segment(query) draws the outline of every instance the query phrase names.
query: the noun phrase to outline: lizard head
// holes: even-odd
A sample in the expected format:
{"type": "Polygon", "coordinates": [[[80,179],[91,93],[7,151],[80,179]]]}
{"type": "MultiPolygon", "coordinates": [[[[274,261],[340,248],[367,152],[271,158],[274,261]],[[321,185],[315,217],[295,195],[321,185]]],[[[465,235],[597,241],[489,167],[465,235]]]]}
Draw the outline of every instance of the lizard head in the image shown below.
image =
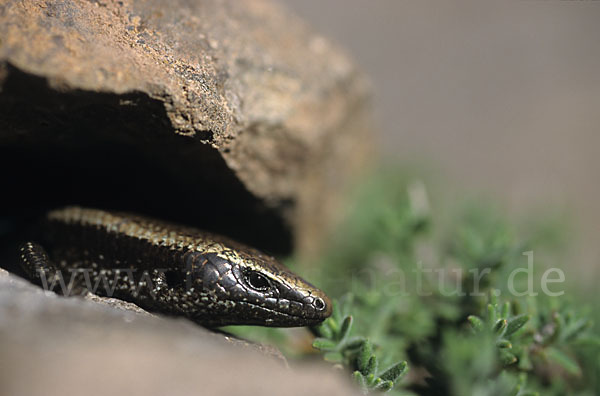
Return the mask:
{"type": "Polygon", "coordinates": [[[201,306],[195,319],[202,324],[209,325],[245,324],[278,327],[308,326],[318,324],[331,315],[332,303],[325,293],[295,274],[275,259],[256,250],[236,243],[225,245],[220,242],[212,252],[202,251],[188,257],[188,272],[201,296],[201,306]]]}

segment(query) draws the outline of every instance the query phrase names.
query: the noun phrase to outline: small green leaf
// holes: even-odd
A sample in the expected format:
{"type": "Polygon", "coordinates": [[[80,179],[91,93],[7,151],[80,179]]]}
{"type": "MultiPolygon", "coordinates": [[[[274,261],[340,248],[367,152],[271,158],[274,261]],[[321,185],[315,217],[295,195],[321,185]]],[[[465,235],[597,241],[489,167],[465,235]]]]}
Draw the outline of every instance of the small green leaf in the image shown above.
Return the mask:
{"type": "Polygon", "coordinates": [[[495,289],[491,289],[489,293],[489,300],[491,305],[497,305],[498,301],[498,299],[497,294],[495,289]]]}
{"type": "Polygon", "coordinates": [[[362,347],[363,343],[367,342],[366,341],[366,338],[362,337],[353,337],[345,341],[344,346],[345,349],[356,349],[362,347]]]}
{"type": "Polygon", "coordinates": [[[370,359],[372,355],[372,345],[370,341],[366,340],[363,344],[359,352],[357,359],[357,367],[360,372],[364,374],[368,372],[367,370],[370,359]]]}
{"type": "Polygon", "coordinates": [[[391,367],[381,374],[380,376],[383,380],[390,381],[394,383],[403,375],[406,373],[408,365],[406,361],[403,361],[396,364],[391,367]]]}
{"type": "Polygon", "coordinates": [[[527,379],[526,375],[527,374],[521,373],[518,378],[517,382],[513,388],[511,390],[509,396],[519,396],[521,392],[521,390],[525,385],[526,379],[527,379]]]}
{"type": "Polygon", "coordinates": [[[374,355],[370,357],[366,370],[366,374],[374,374],[376,373],[378,368],[378,364],[377,357],[374,355]]]}
{"type": "Polygon", "coordinates": [[[569,325],[562,331],[561,339],[567,342],[573,340],[587,328],[591,325],[591,321],[588,319],[581,319],[569,325]]]}
{"type": "Polygon", "coordinates": [[[333,337],[333,333],[330,327],[325,323],[324,323],[317,327],[316,328],[317,333],[320,337],[327,338],[331,338],[333,337]]]}
{"type": "Polygon", "coordinates": [[[472,327],[476,332],[479,332],[483,331],[484,327],[483,321],[477,316],[473,315],[469,315],[467,319],[470,323],[472,327]]]}
{"type": "Polygon", "coordinates": [[[387,392],[393,388],[394,384],[392,381],[382,381],[382,382],[378,384],[375,388],[375,390],[385,392],[387,392]]]}
{"type": "Polygon", "coordinates": [[[499,319],[495,324],[493,328],[494,333],[498,334],[502,334],[503,332],[507,327],[507,320],[505,319],[499,319]]]}
{"type": "Polygon", "coordinates": [[[329,326],[332,336],[332,337],[339,332],[339,326],[338,322],[335,318],[331,317],[326,321],[326,325],[329,326]]]}
{"type": "Polygon", "coordinates": [[[563,368],[569,373],[576,376],[581,376],[581,370],[577,362],[575,361],[569,356],[557,348],[549,347],[546,352],[548,359],[558,364],[563,368]]]}
{"type": "Polygon", "coordinates": [[[358,371],[354,371],[352,376],[356,382],[361,388],[364,392],[365,391],[367,390],[366,386],[366,382],[364,376],[358,371]]]}
{"type": "Polygon", "coordinates": [[[509,303],[508,301],[503,304],[501,312],[501,317],[504,318],[508,318],[508,317],[510,314],[510,301],[509,303]]]}
{"type": "Polygon", "coordinates": [[[503,365],[509,365],[514,363],[518,360],[516,356],[510,352],[509,352],[505,349],[500,349],[500,359],[503,365]]]}
{"type": "Polygon", "coordinates": [[[530,317],[529,315],[521,315],[514,318],[509,321],[506,329],[505,336],[508,337],[515,333],[517,331],[521,328],[529,321],[530,317]]]}
{"type": "Polygon", "coordinates": [[[496,321],[496,308],[492,304],[488,304],[487,307],[487,320],[489,325],[492,326],[496,321]]]}
{"type": "Polygon", "coordinates": [[[342,341],[347,337],[352,326],[353,320],[352,316],[347,316],[344,320],[337,338],[340,341],[342,341]]]}
{"type": "Polygon", "coordinates": [[[496,346],[499,348],[512,348],[512,346],[511,342],[505,339],[501,339],[496,342],[496,346]]]}
{"type": "Polygon", "coordinates": [[[366,381],[367,387],[373,387],[375,383],[375,378],[376,380],[375,374],[369,374],[364,377],[366,381]]]}
{"type": "Polygon", "coordinates": [[[315,348],[322,351],[333,351],[337,349],[337,343],[334,341],[328,339],[322,338],[317,338],[313,341],[312,346],[315,348]]]}

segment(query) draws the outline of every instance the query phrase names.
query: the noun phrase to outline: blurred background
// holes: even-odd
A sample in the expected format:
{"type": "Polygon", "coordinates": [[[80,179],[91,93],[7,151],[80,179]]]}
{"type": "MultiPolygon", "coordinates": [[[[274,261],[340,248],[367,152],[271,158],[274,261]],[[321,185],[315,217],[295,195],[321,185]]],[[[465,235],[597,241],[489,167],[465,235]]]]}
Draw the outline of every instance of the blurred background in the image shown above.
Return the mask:
{"type": "Polygon", "coordinates": [[[532,211],[553,210],[569,219],[572,244],[567,275],[579,276],[590,285],[600,277],[600,179],[600,2],[588,1],[452,2],[403,2],[394,0],[363,1],[359,0],[281,0],[319,31],[341,44],[370,77],[373,84],[375,112],[381,133],[379,147],[384,157],[398,162],[431,169],[450,184],[456,195],[464,191],[491,195],[515,216],[532,211]]]}

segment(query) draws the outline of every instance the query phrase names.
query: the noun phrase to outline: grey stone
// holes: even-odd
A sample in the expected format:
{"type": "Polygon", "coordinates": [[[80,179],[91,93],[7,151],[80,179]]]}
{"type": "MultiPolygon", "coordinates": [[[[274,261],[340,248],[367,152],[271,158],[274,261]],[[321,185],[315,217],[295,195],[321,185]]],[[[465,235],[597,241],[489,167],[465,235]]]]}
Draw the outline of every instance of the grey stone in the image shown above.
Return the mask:
{"type": "Polygon", "coordinates": [[[319,363],[289,368],[280,360],[248,343],[231,339],[205,330],[185,320],[159,317],[122,307],[118,308],[105,304],[73,297],[67,298],[48,293],[20,278],[0,269],[0,394],[13,396],[28,395],[126,395],[130,396],[177,395],[263,395],[267,394],[290,395],[353,395],[354,389],[333,369],[319,363]]]}

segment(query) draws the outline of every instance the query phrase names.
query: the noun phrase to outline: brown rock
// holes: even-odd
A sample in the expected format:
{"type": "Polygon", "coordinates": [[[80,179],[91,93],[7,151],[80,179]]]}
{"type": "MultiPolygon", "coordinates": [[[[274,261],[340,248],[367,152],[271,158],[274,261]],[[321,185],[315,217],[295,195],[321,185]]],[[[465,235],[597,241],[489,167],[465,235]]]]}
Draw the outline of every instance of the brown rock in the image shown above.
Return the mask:
{"type": "Polygon", "coordinates": [[[362,165],[370,148],[366,82],[356,68],[338,49],[281,8],[268,1],[163,1],[157,0],[91,1],[7,1],[0,5],[0,164],[13,170],[6,182],[13,192],[6,207],[28,211],[69,203],[134,210],[219,231],[274,252],[289,252],[293,240],[303,252],[315,251],[330,223],[347,181],[362,165]]]}

